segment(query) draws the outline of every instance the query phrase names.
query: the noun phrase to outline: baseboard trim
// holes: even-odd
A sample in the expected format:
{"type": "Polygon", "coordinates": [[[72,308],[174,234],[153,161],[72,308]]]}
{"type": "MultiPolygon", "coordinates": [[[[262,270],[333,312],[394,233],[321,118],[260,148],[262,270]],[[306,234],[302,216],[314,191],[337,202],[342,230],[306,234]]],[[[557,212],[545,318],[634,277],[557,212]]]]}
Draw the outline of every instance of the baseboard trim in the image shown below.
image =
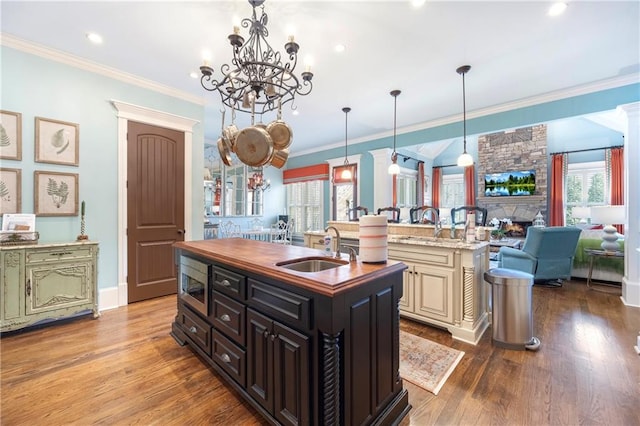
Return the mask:
{"type": "Polygon", "coordinates": [[[118,287],[111,287],[104,289],[99,289],[98,300],[98,310],[103,311],[113,309],[119,307],[118,302],[118,287]]]}

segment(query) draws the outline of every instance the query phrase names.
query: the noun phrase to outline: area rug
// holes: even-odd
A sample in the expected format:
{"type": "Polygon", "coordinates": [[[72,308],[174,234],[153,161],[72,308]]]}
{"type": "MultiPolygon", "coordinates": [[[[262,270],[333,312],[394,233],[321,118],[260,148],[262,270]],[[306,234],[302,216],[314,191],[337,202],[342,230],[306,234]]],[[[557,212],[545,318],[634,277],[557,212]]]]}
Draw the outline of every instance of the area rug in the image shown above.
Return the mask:
{"type": "Polygon", "coordinates": [[[400,375],[402,379],[412,383],[436,395],[440,390],[450,375],[463,357],[464,352],[457,350],[448,347],[400,330],[400,375]]]}

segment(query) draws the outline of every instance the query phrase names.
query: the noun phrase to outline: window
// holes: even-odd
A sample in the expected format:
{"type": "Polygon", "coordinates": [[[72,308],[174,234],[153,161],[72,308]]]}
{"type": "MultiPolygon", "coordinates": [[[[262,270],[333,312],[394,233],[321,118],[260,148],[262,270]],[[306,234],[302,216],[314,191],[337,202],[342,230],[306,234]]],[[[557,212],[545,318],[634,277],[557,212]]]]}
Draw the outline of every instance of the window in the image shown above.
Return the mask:
{"type": "Polygon", "coordinates": [[[334,203],[333,204],[332,214],[333,220],[349,220],[349,210],[357,206],[358,206],[357,175],[357,164],[348,164],[350,165],[334,167],[332,171],[332,190],[334,203]],[[342,171],[346,168],[350,168],[352,178],[348,180],[341,178],[342,171]]]}
{"type": "Polygon", "coordinates": [[[317,230],[322,229],[323,220],[322,215],[323,207],[322,203],[323,193],[323,181],[319,180],[315,180],[288,184],[285,185],[289,219],[294,220],[294,233],[302,233],[308,230],[317,230]]]}
{"type": "Polygon", "coordinates": [[[465,205],[465,199],[464,174],[450,174],[442,176],[440,208],[445,208],[449,209],[465,205]]]}
{"type": "Polygon", "coordinates": [[[400,174],[397,177],[397,207],[404,208],[417,206],[417,171],[405,170],[401,170],[400,174]]]}
{"type": "Polygon", "coordinates": [[[606,179],[605,164],[604,160],[603,161],[590,162],[569,164],[567,173],[565,205],[566,219],[566,224],[574,224],[580,220],[580,218],[574,218],[572,212],[573,207],[588,207],[596,205],[606,205],[608,198],[608,194],[605,183],[606,179]]]}

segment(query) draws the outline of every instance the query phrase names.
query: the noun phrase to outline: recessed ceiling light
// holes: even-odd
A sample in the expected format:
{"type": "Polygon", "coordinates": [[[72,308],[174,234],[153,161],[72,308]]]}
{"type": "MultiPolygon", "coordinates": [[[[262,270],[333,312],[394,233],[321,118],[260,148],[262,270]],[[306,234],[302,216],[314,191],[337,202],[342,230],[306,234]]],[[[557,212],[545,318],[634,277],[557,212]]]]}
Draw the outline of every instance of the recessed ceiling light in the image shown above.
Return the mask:
{"type": "Polygon", "coordinates": [[[99,35],[99,34],[91,32],[90,32],[86,34],[87,39],[94,44],[102,44],[103,41],[102,36],[99,35]]]}
{"type": "Polygon", "coordinates": [[[298,110],[294,110],[292,113],[292,115],[296,115],[295,116],[299,115],[299,111],[298,110]]]}
{"type": "Polygon", "coordinates": [[[551,16],[556,16],[560,15],[565,11],[567,7],[567,3],[561,2],[557,2],[553,4],[552,4],[550,8],[549,7],[548,15],[551,16]]]}
{"type": "Polygon", "coordinates": [[[414,8],[418,8],[422,6],[426,3],[426,0],[411,0],[411,3],[414,8]]]}
{"type": "Polygon", "coordinates": [[[346,48],[345,45],[341,44],[337,44],[334,49],[335,49],[335,51],[339,53],[344,52],[346,48]]]}
{"type": "Polygon", "coordinates": [[[195,79],[198,78],[199,74],[193,71],[189,74],[190,77],[195,79]]]}

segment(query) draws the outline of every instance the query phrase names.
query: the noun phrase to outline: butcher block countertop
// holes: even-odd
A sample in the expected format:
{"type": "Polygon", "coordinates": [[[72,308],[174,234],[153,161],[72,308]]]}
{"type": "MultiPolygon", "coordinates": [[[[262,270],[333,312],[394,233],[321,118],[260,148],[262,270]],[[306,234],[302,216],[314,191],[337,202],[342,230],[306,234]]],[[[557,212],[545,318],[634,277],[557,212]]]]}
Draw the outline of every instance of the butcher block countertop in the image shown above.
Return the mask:
{"type": "MultiPolygon", "coordinates": [[[[330,258],[320,250],[297,246],[281,245],[272,243],[240,238],[225,238],[218,239],[177,242],[174,247],[223,264],[277,280],[331,297],[358,286],[365,285],[372,280],[407,268],[405,264],[397,261],[389,260],[385,263],[375,264],[364,263],[359,260],[355,262],[318,272],[300,272],[275,265],[279,263],[304,258],[330,258]]],[[[342,260],[348,261],[348,254],[342,254],[342,260]]]]}

